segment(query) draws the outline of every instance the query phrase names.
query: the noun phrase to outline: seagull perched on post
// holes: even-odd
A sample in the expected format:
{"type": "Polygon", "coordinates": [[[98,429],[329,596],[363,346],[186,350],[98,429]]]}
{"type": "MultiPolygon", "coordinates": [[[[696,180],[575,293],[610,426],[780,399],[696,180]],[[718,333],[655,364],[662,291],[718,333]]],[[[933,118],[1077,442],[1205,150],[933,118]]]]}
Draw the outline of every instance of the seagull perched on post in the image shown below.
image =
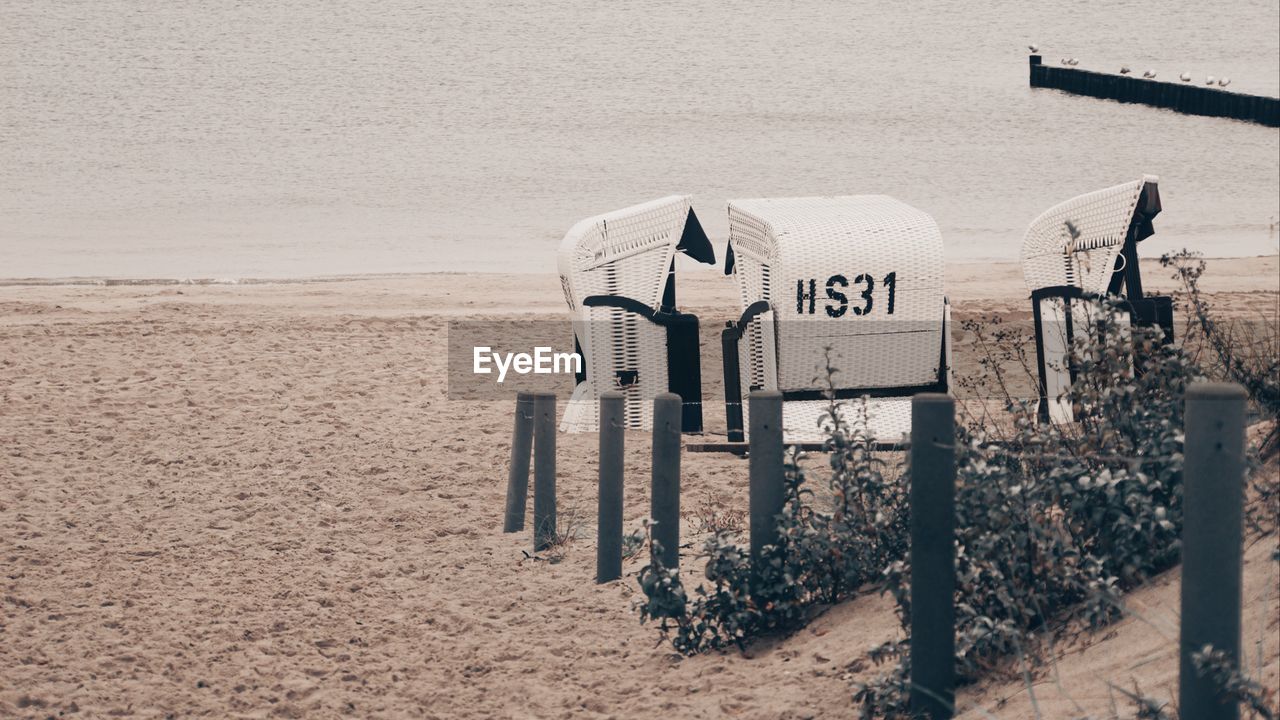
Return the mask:
{"type": "Polygon", "coordinates": [[[1027,46],[1029,50],[1031,53],[1035,53],[1039,52],[1039,50],[1038,45],[1034,44],[1031,44],[1027,46]]]}
{"type": "Polygon", "coordinates": [[[1191,74],[1188,72],[1183,72],[1179,77],[1180,80],[1184,82],[1191,82],[1191,74]]]}
{"type": "Polygon", "coordinates": [[[1230,78],[1225,77],[1218,80],[1218,84],[1220,87],[1224,87],[1228,86],[1231,82],[1230,78]]]}
{"type": "Polygon", "coordinates": [[[1120,74],[1125,75],[1129,74],[1131,71],[1130,67],[1126,66],[1122,66],[1120,70],[1120,74]]]}
{"type": "Polygon", "coordinates": [[[1143,77],[1149,79],[1154,79],[1157,74],[1154,70],[1148,69],[1143,73],[1143,77]]]}

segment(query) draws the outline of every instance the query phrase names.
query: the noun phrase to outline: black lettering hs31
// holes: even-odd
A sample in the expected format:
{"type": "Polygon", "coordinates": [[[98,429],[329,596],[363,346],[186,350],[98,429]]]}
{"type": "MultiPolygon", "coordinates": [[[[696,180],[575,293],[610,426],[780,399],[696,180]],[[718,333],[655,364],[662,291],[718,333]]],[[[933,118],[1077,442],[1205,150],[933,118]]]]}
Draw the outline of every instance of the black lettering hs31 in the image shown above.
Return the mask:
{"type": "MultiPolygon", "coordinates": [[[[836,274],[828,278],[825,283],[825,291],[828,301],[824,306],[827,316],[834,318],[843,317],[850,309],[855,317],[870,314],[875,304],[876,279],[872,276],[864,273],[856,276],[853,280],[853,291],[856,297],[861,299],[861,305],[856,304],[850,306],[848,293],[843,292],[851,286],[845,275],[836,274]]],[[[797,299],[796,310],[797,314],[816,314],[817,279],[797,280],[797,299]]],[[[896,272],[889,272],[882,280],[883,289],[887,293],[886,314],[894,314],[895,305],[896,272]]]]}

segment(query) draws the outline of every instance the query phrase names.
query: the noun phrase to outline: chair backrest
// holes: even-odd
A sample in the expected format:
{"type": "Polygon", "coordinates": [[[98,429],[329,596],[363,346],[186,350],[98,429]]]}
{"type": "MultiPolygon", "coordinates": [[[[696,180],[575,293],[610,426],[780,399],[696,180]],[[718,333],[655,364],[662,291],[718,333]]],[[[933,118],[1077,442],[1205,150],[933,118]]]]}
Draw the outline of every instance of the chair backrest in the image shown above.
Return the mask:
{"type": "Polygon", "coordinates": [[[636,310],[652,313],[675,308],[674,257],[680,251],[702,260],[715,258],[691,208],[691,197],[675,195],[581,220],[568,231],[559,248],[558,261],[561,284],[572,317],[575,339],[584,358],[585,374],[567,408],[562,428],[568,431],[590,431],[596,429],[598,394],[608,390],[624,391],[627,426],[638,429],[651,427],[653,397],[669,390],[667,330],[636,310]],[[603,296],[627,299],[630,307],[586,305],[586,299],[603,296]]]}
{"type": "Polygon", "coordinates": [[[826,387],[825,351],[830,346],[837,389],[855,393],[899,389],[905,394],[942,383],[945,298],[943,291],[943,251],[940,231],[931,216],[885,195],[737,200],[729,202],[731,268],[737,279],[744,309],[760,299],[769,302],[771,310],[744,333],[744,364],[751,364],[750,377],[744,367],[744,391],[757,385],[799,398],[806,393],[819,393],[826,387]],[[773,358],[766,346],[770,333],[776,338],[773,358]]]}
{"type": "MultiPolygon", "coordinates": [[[[1031,291],[1049,287],[1071,286],[1096,295],[1114,293],[1119,286],[1113,286],[1115,273],[1125,271],[1128,276],[1137,277],[1136,253],[1125,253],[1126,249],[1150,234],[1150,218],[1159,212],[1158,178],[1148,175],[1139,180],[1084,194],[1050,208],[1033,221],[1025,234],[1022,249],[1022,262],[1025,282],[1031,291]]],[[[1135,284],[1140,300],[1141,290],[1140,282],[1129,282],[1131,294],[1135,284]]]]}

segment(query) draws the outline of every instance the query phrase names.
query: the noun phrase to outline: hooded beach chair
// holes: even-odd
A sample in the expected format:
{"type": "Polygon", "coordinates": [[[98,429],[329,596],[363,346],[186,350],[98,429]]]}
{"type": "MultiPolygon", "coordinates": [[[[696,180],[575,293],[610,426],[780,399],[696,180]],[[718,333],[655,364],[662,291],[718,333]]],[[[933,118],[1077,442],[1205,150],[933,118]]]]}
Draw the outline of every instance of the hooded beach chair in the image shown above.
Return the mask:
{"type": "Polygon", "coordinates": [[[675,257],[679,251],[702,263],[715,263],[714,251],[690,205],[691,196],[671,196],[579,221],[567,232],[558,252],[559,274],[572,319],[576,350],[583,358],[583,367],[561,421],[562,432],[589,432],[597,430],[599,394],[613,389],[624,392],[626,426],[632,429],[651,429],[653,397],[668,391],[681,395],[683,432],[702,432],[701,383],[697,317],[676,310],[675,257]]]}
{"type": "Polygon", "coordinates": [[[724,330],[726,409],[730,443],[745,440],[748,408],[745,398],[755,389],[778,390],[783,394],[784,442],[800,444],[820,443],[824,438],[823,415],[828,412],[827,354],[834,369],[834,393],[846,422],[854,419],[865,401],[867,432],[878,445],[896,445],[910,430],[910,399],[916,393],[949,391],[949,308],[943,292],[943,250],[940,232],[931,216],[885,195],[737,200],[729,202],[729,242],[725,270],[737,278],[743,315],[724,330]]]}
{"type": "Polygon", "coordinates": [[[1022,247],[1023,272],[1032,300],[1040,394],[1038,413],[1042,421],[1069,422],[1073,420],[1071,404],[1067,393],[1075,378],[1070,349],[1084,327],[1100,322],[1097,299],[1108,295],[1125,311],[1116,320],[1127,325],[1159,326],[1167,342],[1173,341],[1172,303],[1170,297],[1144,296],[1136,244],[1155,233],[1152,221],[1161,210],[1157,177],[1148,175],[1139,180],[1079,196],[1051,208],[1030,223],[1022,247]]]}

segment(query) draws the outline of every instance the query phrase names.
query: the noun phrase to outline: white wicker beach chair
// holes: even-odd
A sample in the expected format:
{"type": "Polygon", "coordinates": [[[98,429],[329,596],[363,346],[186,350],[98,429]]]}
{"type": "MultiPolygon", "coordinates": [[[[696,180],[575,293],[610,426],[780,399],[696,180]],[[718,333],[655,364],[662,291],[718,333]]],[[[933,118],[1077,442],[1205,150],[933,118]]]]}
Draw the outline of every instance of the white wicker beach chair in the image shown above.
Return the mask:
{"type": "Polygon", "coordinates": [[[919,392],[946,392],[949,387],[949,308],[943,292],[943,251],[939,229],[931,216],[885,195],[739,200],[729,202],[730,239],[725,271],[737,277],[744,316],[724,332],[726,401],[730,442],[745,439],[747,406],[742,400],[753,389],[771,389],[783,392],[784,436],[786,443],[818,443],[824,438],[823,419],[828,410],[826,365],[829,348],[836,397],[845,420],[853,420],[866,397],[867,431],[880,444],[897,444],[910,429],[910,397],[919,392]]]}
{"type": "Polygon", "coordinates": [[[1049,209],[1029,225],[1022,247],[1024,277],[1032,298],[1040,389],[1039,415],[1043,421],[1068,422],[1074,420],[1067,392],[1075,378],[1070,360],[1072,343],[1082,327],[1099,321],[1095,299],[1106,295],[1122,301],[1128,312],[1121,321],[1141,325],[1160,325],[1168,342],[1173,338],[1171,298],[1143,295],[1136,243],[1154,234],[1152,220],[1161,210],[1157,177],[1144,175],[1143,179],[1083,195],[1049,209]]]}
{"type": "Polygon", "coordinates": [[[691,207],[690,196],[671,196],[582,220],[568,231],[558,251],[559,275],[572,318],[576,345],[584,360],[584,370],[562,416],[562,432],[590,432],[598,429],[598,394],[610,390],[624,391],[626,425],[633,429],[651,429],[653,397],[667,391],[678,393],[684,402],[683,431],[700,432],[702,428],[700,366],[697,317],[675,310],[675,253],[682,252],[701,262],[714,263],[714,252],[691,207]]]}

